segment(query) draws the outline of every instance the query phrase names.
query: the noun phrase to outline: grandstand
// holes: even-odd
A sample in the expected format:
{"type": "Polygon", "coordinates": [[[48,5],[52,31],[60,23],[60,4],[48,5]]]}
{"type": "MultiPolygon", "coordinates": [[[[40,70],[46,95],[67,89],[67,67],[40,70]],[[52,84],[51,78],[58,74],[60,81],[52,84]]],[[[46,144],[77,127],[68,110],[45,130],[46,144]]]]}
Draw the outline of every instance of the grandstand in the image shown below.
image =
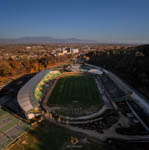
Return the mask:
{"type": "Polygon", "coordinates": [[[20,90],[17,96],[18,102],[24,113],[27,119],[31,119],[38,115],[39,115],[39,111],[36,110],[38,110],[39,104],[42,99],[45,95],[47,91],[52,84],[53,83],[53,79],[57,76],[61,74],[59,71],[54,71],[46,70],[37,74],[26,83],[20,90]]]}
{"type": "Polygon", "coordinates": [[[24,122],[23,121],[18,119],[12,115],[5,111],[1,108],[0,109],[0,149],[2,149],[10,143],[16,140],[19,136],[23,134],[25,130],[27,130],[29,127],[29,125],[24,122]]]}
{"type": "Polygon", "coordinates": [[[98,77],[98,78],[104,87],[104,88],[108,93],[111,99],[115,101],[116,101],[122,98],[122,100],[124,96],[125,98],[126,94],[111,80],[106,74],[101,75],[103,76],[98,77]]]}

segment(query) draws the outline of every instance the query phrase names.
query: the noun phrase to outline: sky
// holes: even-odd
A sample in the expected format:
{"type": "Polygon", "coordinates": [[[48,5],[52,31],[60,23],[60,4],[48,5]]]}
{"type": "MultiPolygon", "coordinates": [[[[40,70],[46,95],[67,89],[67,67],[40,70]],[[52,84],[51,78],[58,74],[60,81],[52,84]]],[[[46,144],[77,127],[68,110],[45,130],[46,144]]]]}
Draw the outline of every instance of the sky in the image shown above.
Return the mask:
{"type": "Polygon", "coordinates": [[[100,42],[116,42],[133,43],[137,42],[144,43],[149,43],[149,0],[0,0],[0,38],[17,38],[29,36],[45,36],[57,38],[78,38],[83,39],[94,40],[100,42]]]}

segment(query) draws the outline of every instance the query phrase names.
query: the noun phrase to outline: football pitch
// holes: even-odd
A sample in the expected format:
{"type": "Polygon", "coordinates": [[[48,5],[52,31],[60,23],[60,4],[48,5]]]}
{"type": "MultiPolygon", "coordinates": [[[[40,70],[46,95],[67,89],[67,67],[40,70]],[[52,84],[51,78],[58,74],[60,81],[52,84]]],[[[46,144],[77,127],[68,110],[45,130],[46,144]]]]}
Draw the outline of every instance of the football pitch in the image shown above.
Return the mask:
{"type": "Polygon", "coordinates": [[[75,74],[73,75],[69,75],[63,76],[59,78],[57,83],[48,101],[48,105],[53,104],[66,105],[64,106],[70,105],[79,106],[85,108],[83,107],[88,107],[92,105],[100,107],[102,104],[103,106],[103,101],[99,92],[95,81],[93,77],[87,75],[81,74],[75,74]]]}

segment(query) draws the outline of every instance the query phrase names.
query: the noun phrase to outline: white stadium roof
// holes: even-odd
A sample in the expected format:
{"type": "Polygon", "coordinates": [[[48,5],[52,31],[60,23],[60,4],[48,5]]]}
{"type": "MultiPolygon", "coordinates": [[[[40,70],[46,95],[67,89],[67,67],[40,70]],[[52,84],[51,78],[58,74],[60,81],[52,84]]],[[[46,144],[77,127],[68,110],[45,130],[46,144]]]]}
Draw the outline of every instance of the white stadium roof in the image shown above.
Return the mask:
{"type": "Polygon", "coordinates": [[[100,75],[102,75],[104,73],[100,70],[96,69],[90,69],[88,72],[100,75]]]}
{"type": "Polygon", "coordinates": [[[26,113],[32,109],[33,109],[33,107],[38,105],[38,103],[35,98],[35,89],[37,85],[46,74],[49,73],[50,70],[44,70],[46,71],[42,71],[38,73],[32,78],[20,89],[18,94],[17,96],[18,102],[20,106],[24,111],[26,113]]]}

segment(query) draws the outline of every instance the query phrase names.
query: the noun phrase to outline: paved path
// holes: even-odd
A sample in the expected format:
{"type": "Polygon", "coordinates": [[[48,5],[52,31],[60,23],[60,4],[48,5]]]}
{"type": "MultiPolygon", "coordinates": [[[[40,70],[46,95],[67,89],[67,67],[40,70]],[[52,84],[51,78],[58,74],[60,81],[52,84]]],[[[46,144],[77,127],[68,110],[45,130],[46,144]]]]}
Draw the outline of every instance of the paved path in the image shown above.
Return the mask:
{"type": "MultiPolygon", "coordinates": [[[[81,121],[85,120],[97,117],[100,117],[108,108],[104,105],[99,111],[90,115],[83,116],[79,117],[74,117],[64,116],[60,115],[61,118],[67,120],[73,121],[78,120],[78,121],[81,120],[79,121],[83,120],[81,121]]],[[[44,106],[45,109],[49,112],[51,112],[52,109],[48,108],[50,107],[44,106]]]]}
{"type": "Polygon", "coordinates": [[[65,116],[61,116],[62,119],[67,119],[71,121],[80,120],[84,120],[91,119],[96,117],[100,117],[107,109],[106,105],[105,107],[104,105],[99,111],[90,115],[78,117],[71,117],[65,116]]]}
{"type": "Polygon", "coordinates": [[[99,133],[95,131],[91,130],[82,129],[77,127],[74,127],[70,125],[66,125],[54,120],[52,120],[49,118],[45,116],[45,117],[49,122],[54,123],[54,124],[76,132],[82,133],[89,136],[90,137],[97,139],[103,142],[107,141],[109,139],[116,139],[120,140],[133,141],[142,141],[146,140],[149,141],[149,135],[141,135],[143,136],[139,135],[141,136],[137,135],[122,135],[115,132],[115,127],[116,127],[118,123],[115,124],[110,128],[106,130],[103,130],[104,133],[99,133]]]}

